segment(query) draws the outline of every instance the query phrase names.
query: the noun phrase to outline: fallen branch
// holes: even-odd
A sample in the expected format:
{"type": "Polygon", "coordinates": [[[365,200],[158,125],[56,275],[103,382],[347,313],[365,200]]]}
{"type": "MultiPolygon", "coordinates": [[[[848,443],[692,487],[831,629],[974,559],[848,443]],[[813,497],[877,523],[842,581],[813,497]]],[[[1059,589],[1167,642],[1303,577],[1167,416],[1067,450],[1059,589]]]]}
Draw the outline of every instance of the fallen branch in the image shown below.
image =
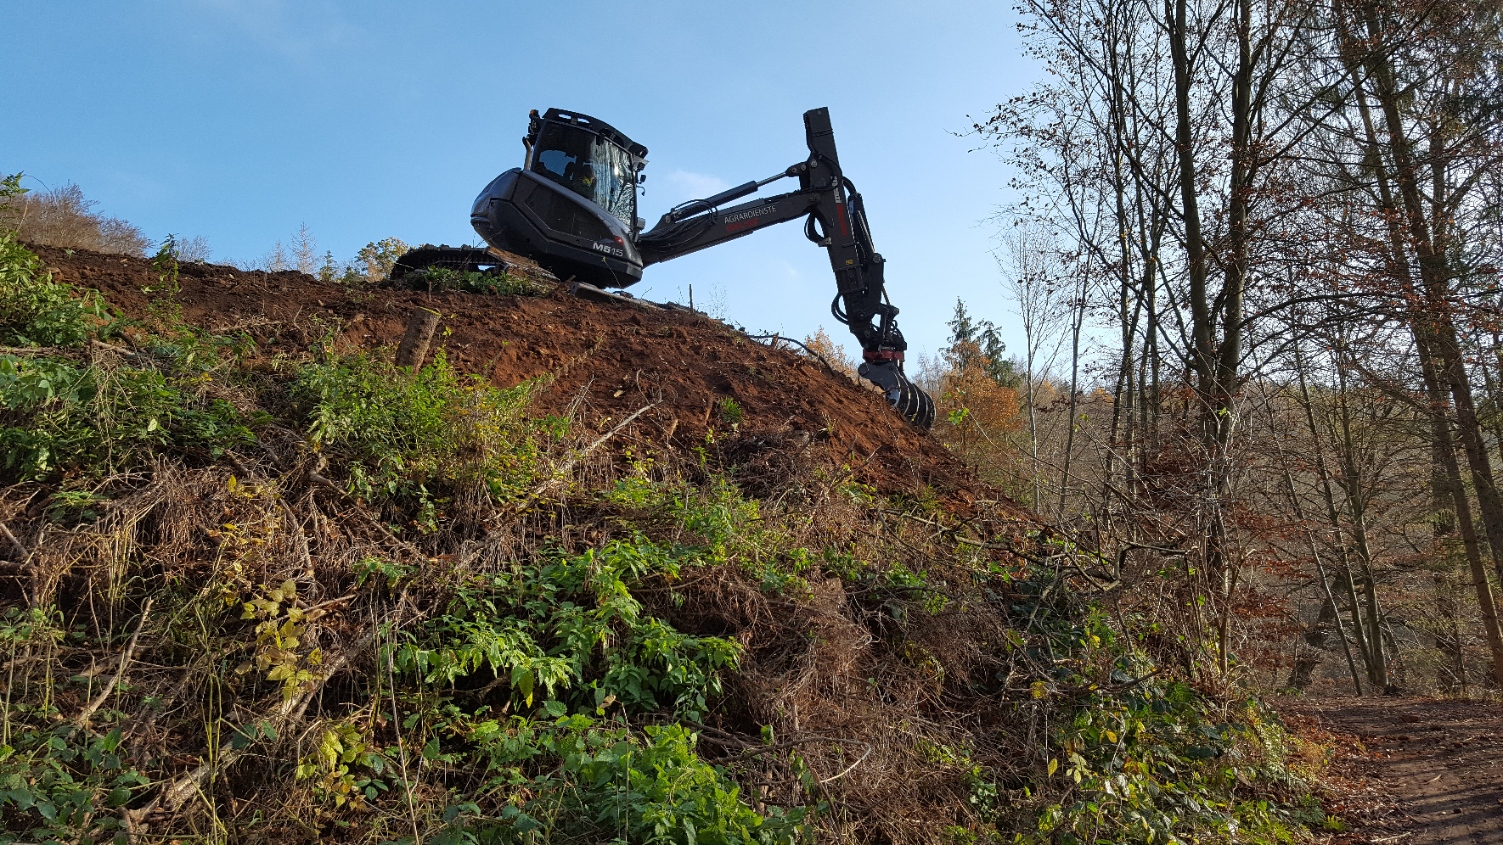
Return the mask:
{"type": "MultiPolygon", "coordinates": [[[[0,354],[39,357],[60,357],[80,359],[86,357],[86,350],[80,347],[20,347],[0,346],[0,354]]],[[[130,358],[145,358],[149,355],[123,347],[103,342],[92,338],[89,342],[90,348],[106,351],[130,358]]]]}
{"type": "MultiPolygon", "coordinates": [[[[138,820],[158,809],[174,813],[193,796],[202,794],[202,786],[209,779],[230,766],[246,753],[243,749],[230,748],[165,787],[157,798],[138,811],[130,811],[133,818],[138,820]]],[[[297,695],[283,700],[276,708],[262,717],[261,721],[274,721],[277,725],[279,734],[284,733],[287,726],[300,720],[313,700],[321,691],[324,685],[348,663],[353,655],[368,647],[374,640],[374,633],[368,633],[332,659],[325,662],[321,678],[297,695]]]]}
{"type": "Polygon", "coordinates": [[[90,346],[93,348],[111,352],[128,357],[140,358],[146,356],[139,352],[120,346],[111,344],[95,339],[90,339],[90,346]]]}
{"type": "Polygon", "coordinates": [[[580,461],[612,438],[644,413],[658,406],[661,402],[653,402],[630,414],[609,431],[599,437],[581,451],[574,455],[553,473],[552,477],[536,486],[527,495],[524,501],[530,501],[540,496],[561,482],[580,461]]]}
{"type": "Polygon", "coordinates": [[[86,725],[89,719],[115,691],[125,674],[138,644],[140,636],[146,625],[154,599],[148,598],[141,612],[141,617],[136,629],[122,655],[119,668],[96,698],[87,704],[72,721],[81,727],[86,725]]]}
{"type": "Polygon", "coordinates": [[[18,563],[25,563],[30,557],[30,553],[26,546],[21,542],[3,522],[0,522],[0,532],[9,542],[19,554],[18,563]]]}
{"type": "Polygon", "coordinates": [[[829,778],[818,781],[821,786],[832,782],[844,776],[852,771],[868,758],[873,750],[874,746],[868,743],[859,743],[866,745],[866,752],[855,762],[839,773],[829,778]]]}
{"type": "Polygon", "coordinates": [[[79,355],[78,350],[66,347],[18,347],[0,346],[0,354],[9,355],[42,356],[56,356],[79,355]]]}

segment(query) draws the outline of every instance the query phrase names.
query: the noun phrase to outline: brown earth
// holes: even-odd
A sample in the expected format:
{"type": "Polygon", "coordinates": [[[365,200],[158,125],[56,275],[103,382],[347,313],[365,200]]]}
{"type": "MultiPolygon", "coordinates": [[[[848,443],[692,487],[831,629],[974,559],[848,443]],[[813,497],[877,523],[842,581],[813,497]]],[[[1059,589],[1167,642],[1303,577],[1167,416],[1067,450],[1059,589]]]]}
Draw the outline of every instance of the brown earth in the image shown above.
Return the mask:
{"type": "Polygon", "coordinates": [[[1284,708],[1297,730],[1320,732],[1335,754],[1328,805],[1353,827],[1337,841],[1378,845],[1503,845],[1503,706],[1493,703],[1415,698],[1345,698],[1285,703],[1284,708]]]}
{"type": "MultiPolygon", "coordinates": [[[[502,387],[552,373],[555,382],[536,399],[540,411],[558,413],[575,410],[587,424],[603,428],[650,404],[659,403],[639,417],[651,439],[680,448],[703,444],[712,429],[725,450],[754,462],[759,452],[793,453],[852,468],[856,478],[884,492],[934,492],[953,509],[965,512],[979,495],[995,501],[992,491],[981,492],[964,467],[933,438],[903,421],[879,396],[804,355],[758,343],[719,321],[688,311],[650,309],[620,302],[593,302],[571,296],[556,284],[550,295],[535,297],[352,288],[293,272],[243,271],[224,265],[184,264],[180,270],[178,302],[185,322],[220,332],[246,332],[256,341],[259,355],[303,350],[328,337],[341,349],[395,347],[415,305],[435,309],[443,315],[434,347],[442,346],[458,370],[483,375],[502,387]],[[732,399],[745,415],[734,427],[721,409],[723,400],[732,399]]],[[[101,292],[110,304],[132,318],[148,316],[162,283],[149,260],[33,245],[57,280],[101,292]]]]}

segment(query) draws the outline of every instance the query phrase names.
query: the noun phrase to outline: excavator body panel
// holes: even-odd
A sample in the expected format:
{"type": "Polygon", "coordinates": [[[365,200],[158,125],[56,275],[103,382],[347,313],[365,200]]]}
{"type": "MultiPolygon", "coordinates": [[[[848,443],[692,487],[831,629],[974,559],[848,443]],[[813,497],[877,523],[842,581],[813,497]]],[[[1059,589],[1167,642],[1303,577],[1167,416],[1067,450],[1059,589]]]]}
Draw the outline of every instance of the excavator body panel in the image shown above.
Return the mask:
{"type": "Polygon", "coordinates": [[[647,150],[604,122],[576,112],[550,109],[543,115],[532,112],[524,142],[527,152],[523,167],[503,172],[482,191],[472,207],[471,222],[477,233],[492,247],[530,257],[562,279],[574,279],[601,286],[626,287],[640,280],[643,264],[635,242],[638,229],[637,190],[647,150]]]}
{"type": "Polygon", "coordinates": [[[499,175],[480,193],[472,207],[471,222],[477,233],[492,247],[530,257],[562,279],[572,278],[601,286],[626,287],[641,279],[642,262],[630,230],[619,218],[557,182],[532,171],[515,168],[499,175]]]}

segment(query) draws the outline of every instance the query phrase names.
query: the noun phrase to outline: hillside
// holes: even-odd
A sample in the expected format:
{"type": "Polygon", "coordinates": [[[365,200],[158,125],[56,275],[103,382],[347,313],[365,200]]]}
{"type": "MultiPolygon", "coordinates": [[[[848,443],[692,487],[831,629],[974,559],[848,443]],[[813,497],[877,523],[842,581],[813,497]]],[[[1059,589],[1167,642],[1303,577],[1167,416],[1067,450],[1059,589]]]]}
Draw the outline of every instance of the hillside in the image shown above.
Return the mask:
{"type": "MultiPolygon", "coordinates": [[[[944,448],[892,414],[878,394],[831,374],[809,357],[757,343],[718,321],[687,310],[649,310],[573,297],[557,284],[546,285],[542,296],[498,297],[454,291],[371,291],[322,282],[299,272],[244,272],[222,265],[183,264],[178,278],[183,321],[226,336],[244,332],[262,353],[301,351],[321,342],[340,352],[396,345],[414,305],[440,311],[442,336],[436,340],[457,370],[481,375],[502,388],[547,375],[551,386],[533,396],[534,408],[548,414],[574,411],[595,428],[651,405],[638,419],[642,437],[678,450],[702,443],[711,427],[731,436],[727,449],[797,456],[803,448],[779,449],[780,444],[810,442],[818,463],[851,464],[855,477],[885,492],[915,492],[927,486],[957,505],[975,497],[964,469],[944,448]],[[745,414],[734,433],[719,411],[729,399],[745,414]]],[[[40,247],[36,250],[59,282],[99,290],[115,308],[137,317],[147,314],[153,297],[144,291],[160,284],[149,260],[40,247]]]]}
{"type": "Polygon", "coordinates": [[[906,425],[877,397],[807,357],[761,345],[703,315],[578,300],[533,283],[520,295],[348,288],[304,276],[36,248],[0,239],[0,595],[7,703],[0,755],[0,841],[442,842],[872,842],[1282,841],[1326,820],[1286,755],[1297,743],[1252,703],[1212,697],[1176,676],[1180,647],[1095,591],[1103,564],[972,478],[936,442],[906,425]],[[415,305],[441,313],[435,356],[418,372],[393,366],[390,353],[415,305]]]}

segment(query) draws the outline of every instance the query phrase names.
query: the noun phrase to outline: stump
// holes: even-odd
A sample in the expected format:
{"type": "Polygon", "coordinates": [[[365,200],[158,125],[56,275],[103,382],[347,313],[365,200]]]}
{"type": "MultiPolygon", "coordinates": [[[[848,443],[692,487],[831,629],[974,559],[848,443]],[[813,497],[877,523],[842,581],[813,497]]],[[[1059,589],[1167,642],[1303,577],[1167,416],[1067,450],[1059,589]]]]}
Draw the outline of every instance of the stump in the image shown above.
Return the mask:
{"type": "Polygon", "coordinates": [[[439,312],[419,306],[413,309],[409,316],[405,331],[395,356],[395,364],[401,368],[410,368],[415,372],[420,369],[425,359],[434,333],[440,318],[439,312]]]}

